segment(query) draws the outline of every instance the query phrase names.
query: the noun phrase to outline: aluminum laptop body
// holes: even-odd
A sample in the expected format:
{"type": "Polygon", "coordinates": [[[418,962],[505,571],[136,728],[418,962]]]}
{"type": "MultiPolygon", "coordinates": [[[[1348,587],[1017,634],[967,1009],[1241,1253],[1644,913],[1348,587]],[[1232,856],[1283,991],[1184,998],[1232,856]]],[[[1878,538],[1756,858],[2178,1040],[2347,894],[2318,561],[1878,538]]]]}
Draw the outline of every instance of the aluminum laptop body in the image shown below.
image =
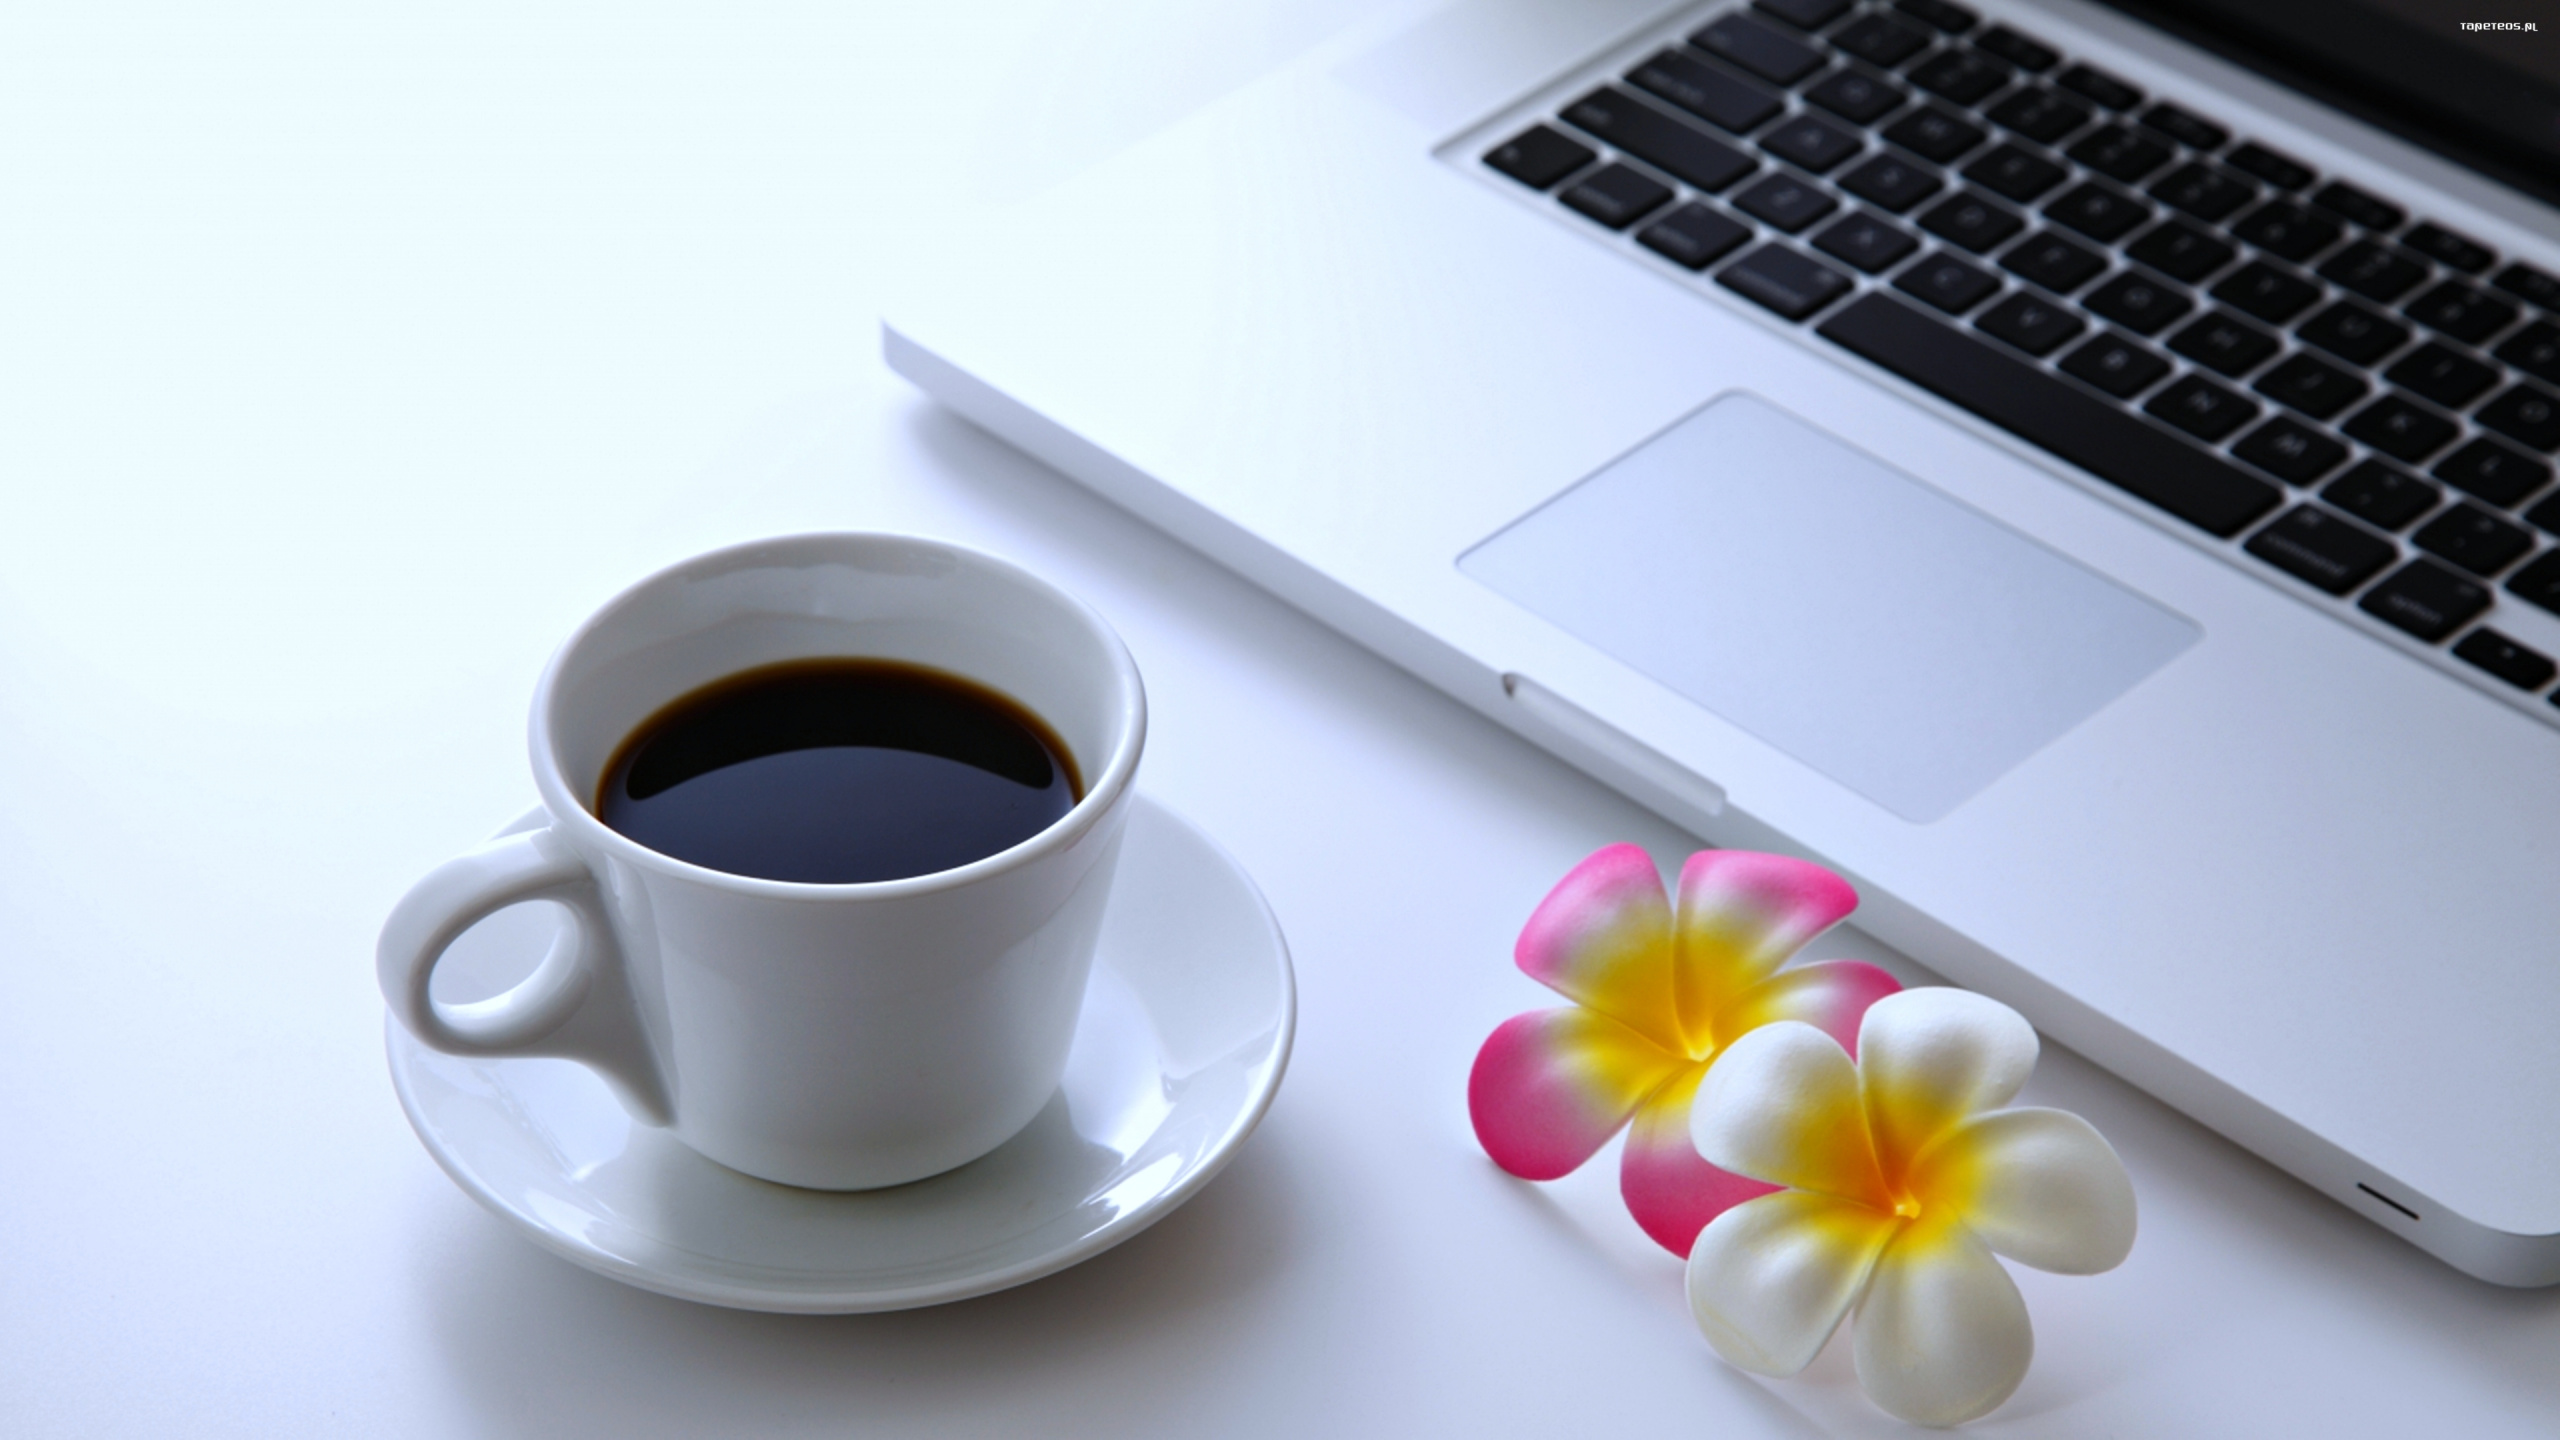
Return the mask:
{"type": "Polygon", "coordinates": [[[2541,462],[2533,276],[2560,273],[2555,209],[2109,9],[1982,2],[1971,35],[1925,34],[1939,69],[1836,66],[1984,130],[1979,157],[1945,162],[1940,197],[1894,210],[1854,168],[1911,154],[1751,67],[1833,44],[1765,12],[1891,39],[1916,20],[1912,6],[1463,0],[1391,13],[954,242],[885,319],[890,363],[945,404],[1713,843],[1810,854],[1854,878],[1863,927],[2469,1274],[2514,1286],[2560,1282],[2560,709],[2534,659],[2560,655],[2560,611],[2527,592],[2555,549],[2528,495],[2487,498],[2541,462]],[[2184,285],[2194,313],[2145,332],[2142,283],[2162,279],[2097,212],[2123,203],[2271,262],[2184,285]],[[1722,135],[1695,115],[1740,77],[1779,99],[1777,126],[1815,118],[1802,165],[1776,129],[1722,135]],[[1983,157],[2011,141],[2055,188],[1988,208],[2028,233],[1982,249],[1954,198],[2043,178],[1983,157]],[[2354,365],[2304,335],[2319,315],[2405,330],[2401,357],[2354,365]],[[2010,54],[2002,122],[1963,90],[1961,51],[2010,54]],[[2227,132],[2218,146],[2150,128],[2108,82],[2227,132]],[[2158,176],[2109,182],[2100,171],[2154,141],[2169,147],[2158,176]],[[2423,271],[2414,298],[2358,298],[2403,262],[2423,271]],[[2429,402],[2476,363],[2494,372],[2487,396],[2429,402]],[[2449,339],[2465,295],[2506,330],[2449,339]],[[1749,178],[1724,185],[1701,133],[1745,157],[1749,178]],[[2208,224],[2212,185],[2238,185],[2247,205],[2208,224]],[[2080,251],[2118,279],[2046,277],[2080,251]],[[2397,228],[2328,209],[2382,196],[2397,228]],[[2124,399],[2122,364],[2166,368],[2124,399]],[[2409,496],[2435,496],[2429,516],[2388,523],[2409,496]],[[2224,343],[2276,345],[2251,370],[2224,343]],[[1979,373],[1935,361],[1970,344],[1979,373]],[[2246,417],[2208,437],[2213,405],[2246,417]],[[1833,213],[1789,230],[1804,201],[1833,213]]]}

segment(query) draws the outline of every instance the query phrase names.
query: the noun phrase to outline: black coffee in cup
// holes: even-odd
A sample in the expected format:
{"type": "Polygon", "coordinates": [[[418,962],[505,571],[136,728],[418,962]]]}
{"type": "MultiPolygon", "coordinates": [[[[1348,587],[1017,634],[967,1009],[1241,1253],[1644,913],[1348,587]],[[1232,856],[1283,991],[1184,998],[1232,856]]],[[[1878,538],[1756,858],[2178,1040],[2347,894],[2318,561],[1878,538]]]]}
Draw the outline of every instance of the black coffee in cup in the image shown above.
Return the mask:
{"type": "Polygon", "coordinates": [[[658,853],[727,873],[779,881],[840,884],[895,880],[957,868],[1028,840],[1068,813],[1083,791],[1070,754],[1047,724],[1013,699],[956,675],[899,661],[830,658],[782,663],[744,672],[679,697],[646,720],[620,745],[606,771],[595,810],[609,827],[658,853]]]}

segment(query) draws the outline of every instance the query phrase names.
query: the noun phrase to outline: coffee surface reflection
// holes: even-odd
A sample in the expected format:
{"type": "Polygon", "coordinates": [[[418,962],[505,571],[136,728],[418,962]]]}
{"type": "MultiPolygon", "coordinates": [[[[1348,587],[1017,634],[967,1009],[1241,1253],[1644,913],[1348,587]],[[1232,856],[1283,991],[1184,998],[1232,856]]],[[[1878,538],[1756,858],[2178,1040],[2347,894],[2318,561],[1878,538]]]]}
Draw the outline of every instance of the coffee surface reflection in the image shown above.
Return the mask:
{"type": "Polygon", "coordinates": [[[703,867],[754,878],[820,884],[883,882],[952,869],[1000,852],[1038,834],[1071,810],[1083,791],[1071,757],[1049,726],[1027,708],[995,690],[946,672],[900,662],[847,658],[788,662],[743,672],[684,695],[652,715],[620,745],[606,771],[595,810],[605,824],[649,849],[703,867]]]}

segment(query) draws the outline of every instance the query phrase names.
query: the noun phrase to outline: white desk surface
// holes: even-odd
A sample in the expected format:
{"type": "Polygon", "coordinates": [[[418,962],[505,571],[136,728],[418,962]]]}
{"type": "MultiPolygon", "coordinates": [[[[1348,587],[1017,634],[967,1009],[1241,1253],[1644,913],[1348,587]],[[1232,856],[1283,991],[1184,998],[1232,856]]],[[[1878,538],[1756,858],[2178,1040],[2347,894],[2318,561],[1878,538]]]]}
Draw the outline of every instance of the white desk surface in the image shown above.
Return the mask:
{"type": "MultiPolygon", "coordinates": [[[[1504,1178],[1473,1145],[1462,1090],[1474,1047],[1504,1017],[1546,1000],[1507,958],[1527,909],[1583,853],[1628,838],[1672,861],[1691,846],[1673,829],[923,401],[879,364],[873,317],[903,254],[974,206],[1053,179],[1309,42],[1363,7],[1351,0],[977,0],[964,4],[355,6],[16,6],[0,16],[0,1430],[12,1436],[1345,1435],[1861,1436],[1899,1430],[1861,1400],[1841,1346],[1787,1384],[1726,1369],[1689,1326],[1676,1263],[1624,1218],[1606,1161],[1544,1188],[1504,1178]],[[370,956],[379,919],[409,881],[529,803],[522,717],[538,666],[581,615],[640,573],[721,542],[798,529],[880,527],[934,532],[1018,558],[1091,598],[1121,627],[1149,678],[1157,718],[1142,784],[1221,838],[1259,878],[1294,945],[1304,1010],[1294,1067],[1264,1128],[1206,1193],[1122,1249],[1023,1289],[926,1312],[821,1320],[729,1313],[626,1289],[538,1252],[455,1190],[414,1142],[387,1084],[370,956]]],[[[2049,1052],[2030,1097],[2083,1111],[2127,1158],[2142,1199],[2143,1237],[2123,1269],[2091,1280],[2024,1273],[2040,1358],[1984,1435],[2332,1437],[2560,1434],[2560,1292],[2507,1293],[2463,1278],[2067,1054],[2049,1052]]]]}

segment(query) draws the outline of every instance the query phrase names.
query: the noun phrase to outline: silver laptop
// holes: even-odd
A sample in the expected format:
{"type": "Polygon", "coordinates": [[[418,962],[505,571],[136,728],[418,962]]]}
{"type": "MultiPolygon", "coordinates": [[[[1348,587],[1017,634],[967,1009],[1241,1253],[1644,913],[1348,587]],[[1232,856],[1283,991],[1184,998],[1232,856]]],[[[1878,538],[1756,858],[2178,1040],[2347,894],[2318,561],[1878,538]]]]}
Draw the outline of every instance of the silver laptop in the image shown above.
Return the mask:
{"type": "Polygon", "coordinates": [[[955,242],[886,319],[889,361],[939,400],[1707,839],[1816,856],[1856,879],[1870,930],[2462,1271],[2511,1285],[2560,1279],[2560,447],[2560,35],[2474,28],[2418,0],[2344,0],[2210,9],[2158,0],[2151,19],[2069,0],[1462,0],[1388,15],[955,242]]]}

